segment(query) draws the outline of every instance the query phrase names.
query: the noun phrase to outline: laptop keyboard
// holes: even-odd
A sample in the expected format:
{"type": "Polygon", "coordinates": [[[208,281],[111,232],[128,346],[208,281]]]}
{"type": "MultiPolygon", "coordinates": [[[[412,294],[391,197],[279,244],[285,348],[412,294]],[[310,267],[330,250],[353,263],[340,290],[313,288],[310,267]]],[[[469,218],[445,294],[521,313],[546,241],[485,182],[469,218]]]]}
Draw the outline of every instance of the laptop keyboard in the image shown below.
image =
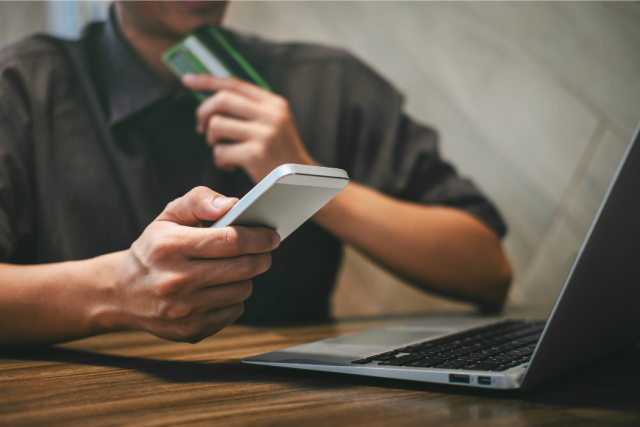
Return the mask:
{"type": "Polygon", "coordinates": [[[350,363],[362,365],[378,362],[377,366],[405,366],[419,368],[430,368],[493,371],[502,371],[528,363],[542,332],[546,322],[540,321],[510,320],[466,331],[438,339],[423,342],[353,361],[350,363]]]}

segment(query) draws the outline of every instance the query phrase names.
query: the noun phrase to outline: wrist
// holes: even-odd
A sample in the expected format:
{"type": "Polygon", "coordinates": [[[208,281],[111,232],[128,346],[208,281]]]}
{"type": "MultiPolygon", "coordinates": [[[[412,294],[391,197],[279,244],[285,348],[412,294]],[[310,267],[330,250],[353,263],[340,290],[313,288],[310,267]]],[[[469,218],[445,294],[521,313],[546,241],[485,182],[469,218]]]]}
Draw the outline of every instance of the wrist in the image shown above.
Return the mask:
{"type": "Polygon", "coordinates": [[[354,224],[361,224],[363,218],[358,216],[358,209],[362,208],[359,191],[360,187],[357,183],[350,182],[348,186],[339,193],[315,214],[312,218],[315,222],[343,240],[348,240],[350,232],[354,231],[354,224]]]}
{"type": "Polygon", "coordinates": [[[104,255],[90,260],[93,264],[89,275],[84,277],[94,277],[94,294],[88,307],[88,316],[91,333],[104,333],[132,329],[132,323],[125,309],[125,305],[122,299],[122,290],[132,279],[131,268],[127,261],[129,250],[104,255]]]}

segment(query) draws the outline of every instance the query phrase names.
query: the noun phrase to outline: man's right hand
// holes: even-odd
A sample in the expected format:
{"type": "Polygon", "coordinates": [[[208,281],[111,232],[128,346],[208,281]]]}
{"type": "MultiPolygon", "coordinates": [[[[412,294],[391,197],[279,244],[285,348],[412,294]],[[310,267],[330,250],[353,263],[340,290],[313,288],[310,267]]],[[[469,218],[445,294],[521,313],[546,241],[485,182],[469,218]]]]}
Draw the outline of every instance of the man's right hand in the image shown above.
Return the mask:
{"type": "Polygon", "coordinates": [[[264,228],[231,227],[215,228],[201,227],[201,221],[214,221],[224,215],[237,201],[220,195],[205,187],[198,187],[168,205],[160,216],[149,225],[128,251],[122,253],[125,264],[125,276],[115,287],[115,299],[120,319],[119,326],[126,329],[144,330],[164,339],[194,343],[214,334],[236,320],[244,311],[243,303],[252,293],[252,277],[266,271],[271,265],[270,251],[279,246],[280,238],[277,232],[264,228]]]}

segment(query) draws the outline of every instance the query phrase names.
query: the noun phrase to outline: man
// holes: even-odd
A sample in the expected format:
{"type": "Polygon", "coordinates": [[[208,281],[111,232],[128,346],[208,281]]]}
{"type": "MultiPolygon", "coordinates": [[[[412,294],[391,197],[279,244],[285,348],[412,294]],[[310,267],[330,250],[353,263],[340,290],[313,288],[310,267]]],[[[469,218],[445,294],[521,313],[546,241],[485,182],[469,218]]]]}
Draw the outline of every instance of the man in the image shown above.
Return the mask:
{"type": "Polygon", "coordinates": [[[0,342],[8,345],[58,342],[116,330],[139,329],[170,340],[198,342],[241,317],[246,322],[291,322],[327,320],[329,296],[339,263],[342,240],[350,243],[382,265],[420,287],[475,302],[489,310],[502,306],[512,272],[499,244],[505,228],[496,211],[469,182],[458,178],[451,167],[439,159],[434,131],[411,122],[401,111],[402,98],[387,83],[345,52],[309,45],[279,45],[227,32],[229,39],[271,84],[273,93],[235,79],[188,76],[179,83],[159,60],[160,54],[200,25],[220,25],[226,6],[225,2],[116,2],[107,23],[90,25],[78,44],[38,36],[6,49],[0,57],[0,262],[0,329],[0,342]],[[236,227],[213,229],[206,226],[224,214],[239,198],[274,168],[286,162],[347,168],[353,183],[281,245],[277,234],[267,229],[236,227]],[[215,93],[199,106],[185,88],[215,93]]]}

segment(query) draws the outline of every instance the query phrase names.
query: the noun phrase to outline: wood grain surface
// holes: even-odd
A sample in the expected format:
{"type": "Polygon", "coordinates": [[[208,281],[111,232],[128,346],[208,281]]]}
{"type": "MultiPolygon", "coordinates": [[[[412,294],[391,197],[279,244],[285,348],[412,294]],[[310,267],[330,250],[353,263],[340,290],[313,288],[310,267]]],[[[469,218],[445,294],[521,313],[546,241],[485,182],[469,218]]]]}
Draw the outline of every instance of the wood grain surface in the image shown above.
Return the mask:
{"type": "Polygon", "coordinates": [[[167,342],[142,332],[115,333],[48,348],[0,351],[0,426],[44,425],[51,426],[66,425],[98,426],[119,425],[153,426],[194,425],[238,426],[251,425],[294,426],[359,425],[374,426],[436,425],[551,426],[640,425],[640,348],[634,348],[527,393],[479,390],[429,384],[254,366],[240,363],[241,358],[319,339],[347,334],[400,321],[399,319],[345,321],[337,324],[286,328],[264,328],[233,326],[195,345],[167,342]]]}

